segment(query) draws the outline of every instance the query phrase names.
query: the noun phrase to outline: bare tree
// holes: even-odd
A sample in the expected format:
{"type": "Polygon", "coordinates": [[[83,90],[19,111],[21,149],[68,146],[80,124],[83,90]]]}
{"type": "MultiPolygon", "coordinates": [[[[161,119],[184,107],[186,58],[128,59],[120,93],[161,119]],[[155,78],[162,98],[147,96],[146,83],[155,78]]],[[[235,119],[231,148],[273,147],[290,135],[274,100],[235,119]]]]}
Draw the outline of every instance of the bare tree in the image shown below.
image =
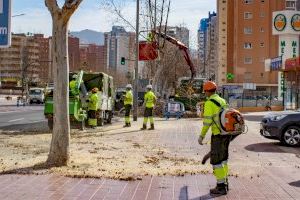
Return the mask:
{"type": "MultiPolygon", "coordinates": [[[[139,36],[145,39],[149,39],[149,34],[154,30],[159,33],[166,33],[169,15],[171,3],[171,0],[143,0],[141,11],[140,16],[141,14],[141,25],[142,29],[139,36]]],[[[131,28],[132,30],[136,30],[135,29],[134,23],[127,19],[122,9],[125,7],[124,2],[120,1],[110,0],[102,0],[102,7],[107,11],[115,15],[118,20],[122,20],[124,24],[131,28]]],[[[161,74],[162,68],[159,60],[157,61],[149,61],[153,69],[159,69],[152,77],[156,77],[155,80],[158,80],[158,74],[161,74]]],[[[160,58],[162,58],[164,53],[163,49],[165,45],[165,39],[160,37],[152,38],[160,44],[158,48],[160,54],[160,58]]],[[[154,81],[155,84],[158,81],[154,81]]]]}
{"type": "Polygon", "coordinates": [[[66,0],[61,9],[58,5],[57,0],[45,0],[45,4],[51,14],[52,18],[52,58],[54,82],[55,91],[54,92],[54,124],[51,145],[50,150],[47,161],[47,164],[53,166],[64,166],[68,164],[69,156],[70,131],[69,112],[69,72],[68,49],[68,28],[69,20],[80,4],[83,0],[66,0]]]}

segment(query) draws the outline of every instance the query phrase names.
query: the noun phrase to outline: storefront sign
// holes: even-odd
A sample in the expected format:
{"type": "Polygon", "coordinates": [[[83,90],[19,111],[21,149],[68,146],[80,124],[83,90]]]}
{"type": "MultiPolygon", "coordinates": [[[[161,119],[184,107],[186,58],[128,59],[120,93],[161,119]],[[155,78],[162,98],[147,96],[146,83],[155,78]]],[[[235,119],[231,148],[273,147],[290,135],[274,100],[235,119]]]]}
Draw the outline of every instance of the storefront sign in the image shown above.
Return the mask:
{"type": "Polygon", "coordinates": [[[300,30],[300,13],[299,11],[289,10],[282,10],[284,11],[279,11],[273,12],[272,30],[273,34],[273,35],[292,34],[299,34],[300,30]]]}
{"type": "MultiPolygon", "coordinates": [[[[282,58],[280,55],[279,57],[273,58],[271,59],[270,68],[271,71],[278,71],[282,69],[282,58]]],[[[283,50],[284,52],[284,49],[283,50]]]]}
{"type": "Polygon", "coordinates": [[[0,0],[0,48],[8,48],[11,44],[11,0],[0,0]]]}
{"type": "Polygon", "coordinates": [[[279,40],[279,53],[278,51],[279,56],[277,59],[276,57],[274,61],[272,58],[271,65],[271,71],[277,71],[282,69],[286,69],[284,65],[286,60],[290,58],[294,58],[298,56],[299,54],[299,36],[295,35],[280,35],[279,40]],[[281,65],[282,64],[281,68],[278,69],[279,62],[279,58],[280,56],[282,61],[281,65]]]}

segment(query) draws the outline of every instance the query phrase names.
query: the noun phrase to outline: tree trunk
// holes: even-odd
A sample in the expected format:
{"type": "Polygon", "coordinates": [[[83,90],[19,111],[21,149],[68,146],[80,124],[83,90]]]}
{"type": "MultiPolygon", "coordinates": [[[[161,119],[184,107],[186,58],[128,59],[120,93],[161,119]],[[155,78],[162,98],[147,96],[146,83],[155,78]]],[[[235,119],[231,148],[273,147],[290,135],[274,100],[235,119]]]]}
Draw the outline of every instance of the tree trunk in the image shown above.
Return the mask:
{"type": "Polygon", "coordinates": [[[52,56],[54,79],[54,89],[55,87],[54,96],[54,124],[51,145],[50,152],[48,156],[47,164],[53,166],[63,166],[67,165],[69,158],[70,129],[69,114],[69,75],[68,46],[68,23],[59,13],[53,16],[53,26],[52,49],[52,56]]]}

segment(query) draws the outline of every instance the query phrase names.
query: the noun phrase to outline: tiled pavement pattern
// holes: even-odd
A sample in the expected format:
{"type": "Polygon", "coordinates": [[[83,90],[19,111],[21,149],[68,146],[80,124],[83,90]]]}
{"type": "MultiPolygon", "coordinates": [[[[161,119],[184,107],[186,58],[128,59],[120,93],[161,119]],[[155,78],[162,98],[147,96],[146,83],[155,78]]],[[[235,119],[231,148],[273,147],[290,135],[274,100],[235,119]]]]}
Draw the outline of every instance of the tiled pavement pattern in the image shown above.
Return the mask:
{"type": "Polygon", "coordinates": [[[129,182],[101,179],[82,179],[68,178],[52,175],[38,176],[16,175],[4,175],[0,177],[0,200],[35,200],[39,199],[44,200],[98,200],[102,199],[111,200],[174,200],[204,200],[208,199],[245,200],[261,200],[265,199],[270,200],[280,199],[285,200],[300,199],[300,194],[299,181],[298,186],[289,186],[283,181],[277,180],[269,176],[263,176],[259,178],[248,179],[231,177],[230,180],[231,188],[228,195],[220,197],[214,198],[208,194],[209,188],[214,186],[215,182],[213,175],[196,175],[192,176],[188,175],[183,177],[144,177],[142,180],[129,182]]]}
{"type": "MultiPolygon", "coordinates": [[[[46,200],[68,200],[72,199],[83,200],[99,199],[114,200],[187,200],[205,199],[248,200],[274,200],[278,199],[287,200],[300,200],[300,171],[299,167],[300,153],[300,148],[288,148],[279,146],[271,141],[263,139],[258,133],[258,127],[259,116],[254,115],[249,117],[248,125],[250,131],[247,136],[241,136],[232,143],[231,149],[237,149],[238,153],[232,153],[232,165],[240,165],[242,161],[244,171],[250,170],[256,167],[257,163],[261,164],[263,170],[260,171],[259,176],[254,176],[251,178],[246,176],[230,177],[230,190],[228,195],[216,198],[209,196],[209,188],[215,187],[215,179],[211,174],[205,175],[188,175],[180,177],[144,177],[140,180],[128,182],[104,179],[79,179],[69,178],[53,175],[44,175],[40,176],[28,175],[4,175],[0,176],[0,200],[33,200],[37,199],[46,200]],[[261,153],[258,160],[257,153],[261,153]]],[[[173,124],[176,121],[164,122],[172,130],[164,135],[164,141],[169,141],[168,145],[172,145],[170,140],[176,140],[176,145],[186,145],[196,146],[195,135],[191,132],[195,132],[195,120],[190,121],[182,120],[181,123],[173,124]],[[181,125],[181,129],[176,126],[181,125]]],[[[147,139],[157,141],[153,137],[157,137],[160,128],[158,124],[158,130],[151,135],[147,135],[147,139]]],[[[188,152],[182,152],[183,155],[188,152]]]]}

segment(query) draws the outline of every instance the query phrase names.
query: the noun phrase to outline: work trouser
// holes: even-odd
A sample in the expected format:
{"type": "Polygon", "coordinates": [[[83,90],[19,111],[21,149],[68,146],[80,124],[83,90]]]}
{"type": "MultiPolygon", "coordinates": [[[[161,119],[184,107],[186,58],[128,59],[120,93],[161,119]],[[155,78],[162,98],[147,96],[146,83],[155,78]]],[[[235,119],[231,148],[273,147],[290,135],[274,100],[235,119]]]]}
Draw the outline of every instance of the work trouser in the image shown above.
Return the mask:
{"type": "Polygon", "coordinates": [[[144,113],[144,118],[143,125],[147,125],[148,119],[149,118],[150,120],[150,124],[153,125],[154,125],[153,111],[153,107],[151,108],[147,108],[146,106],[144,113]]]}
{"type": "Polygon", "coordinates": [[[211,140],[211,158],[210,163],[212,164],[213,168],[213,173],[217,180],[217,184],[227,184],[228,178],[228,170],[229,172],[228,165],[229,149],[229,145],[231,140],[231,136],[223,135],[212,135],[211,140]]]}
{"type": "Polygon", "coordinates": [[[126,124],[130,124],[130,114],[132,107],[132,105],[128,104],[123,106],[125,107],[125,122],[126,124]]]}
{"type": "Polygon", "coordinates": [[[89,110],[88,113],[88,125],[91,126],[96,127],[97,125],[97,111],[95,110],[89,110]]]}

